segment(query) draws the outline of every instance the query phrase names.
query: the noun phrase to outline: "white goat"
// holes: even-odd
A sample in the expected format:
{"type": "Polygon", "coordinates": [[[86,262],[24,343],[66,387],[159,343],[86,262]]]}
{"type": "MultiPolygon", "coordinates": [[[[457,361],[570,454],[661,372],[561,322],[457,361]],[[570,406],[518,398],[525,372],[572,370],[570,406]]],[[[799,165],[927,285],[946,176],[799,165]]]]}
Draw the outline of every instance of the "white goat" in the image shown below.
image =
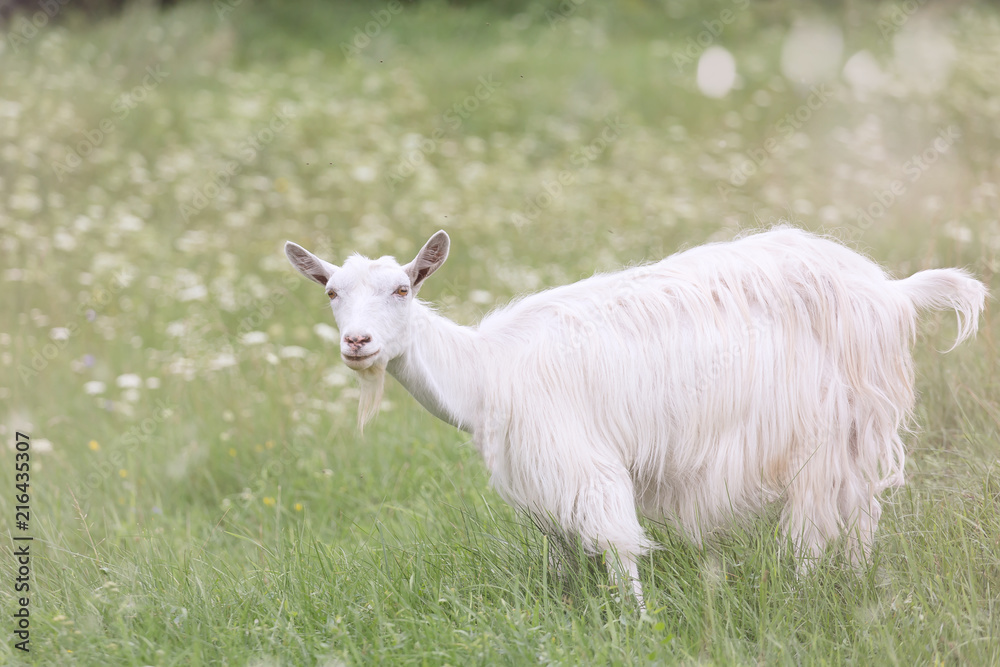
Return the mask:
{"type": "Polygon", "coordinates": [[[904,481],[904,447],[898,432],[908,426],[914,401],[914,370],[910,351],[918,308],[955,309],[959,323],[956,344],[975,333],[988,290],[961,269],[934,269],[895,281],[872,261],[833,241],[791,228],[779,228],[730,242],[698,246],[657,263],[593,277],[523,298],[488,315],[476,328],[457,325],[414,297],[426,279],[446,261],[450,241],[445,231],[436,232],[411,262],[401,267],[391,256],[372,260],[354,254],[339,268],[288,242],[285,253],[297,270],[325,287],[342,337],[341,356],[361,377],[360,426],[376,414],[386,369],[433,415],[472,434],[498,492],[556,536],[579,538],[592,553],[607,553],[610,571],[627,575],[642,606],[636,559],[653,547],[635,513],[670,520],[695,542],[708,530],[783,499],[782,527],[803,563],[814,558],[843,530],[848,553],[855,563],[867,555],[880,514],[879,493],[904,481]]]}

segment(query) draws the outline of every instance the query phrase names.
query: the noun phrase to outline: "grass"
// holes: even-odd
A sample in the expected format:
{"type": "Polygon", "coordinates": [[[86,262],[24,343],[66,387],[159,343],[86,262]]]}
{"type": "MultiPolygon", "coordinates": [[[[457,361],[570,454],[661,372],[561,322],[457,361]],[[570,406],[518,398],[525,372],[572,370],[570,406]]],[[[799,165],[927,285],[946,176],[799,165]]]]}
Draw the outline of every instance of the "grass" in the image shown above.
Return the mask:
{"type": "MultiPolygon", "coordinates": [[[[665,547],[641,564],[650,612],[637,615],[594,563],[582,559],[566,582],[547,572],[547,543],[527,520],[499,500],[468,437],[436,421],[393,384],[381,416],[360,436],[354,428],[357,391],[330,342],[325,296],[291,271],[279,248],[290,238],[335,261],[352,251],[408,257],[439,227],[453,235],[452,257],[420,294],[464,324],[515,295],[785,220],[848,240],[901,276],[931,266],[966,265],[996,290],[1000,235],[996,119],[1000,58],[1000,14],[992,4],[921,8],[898,33],[951,45],[944,79],[907,75],[908,60],[878,26],[893,6],[753,4],[715,42],[733,53],[741,79],[725,99],[700,94],[692,65],[679,69],[672,56],[732,3],[583,4],[563,18],[555,5],[524,5],[508,14],[485,6],[407,5],[350,61],[340,47],[379,7],[309,4],[291,10],[263,2],[237,6],[220,18],[209,3],[182,4],[160,15],[141,6],[95,25],[70,14],[4,54],[0,195],[0,354],[3,452],[12,451],[16,430],[31,434],[31,653],[13,649],[13,558],[7,545],[0,556],[5,624],[0,662],[63,665],[318,664],[997,664],[1000,573],[997,315],[991,307],[976,340],[942,356],[955,329],[947,315],[928,316],[916,344],[919,431],[909,437],[908,486],[888,496],[871,568],[857,576],[833,556],[801,579],[779,544],[771,514],[719,537],[701,552],[663,526],[648,525],[665,547]],[[790,138],[776,129],[809,95],[781,75],[782,44],[793,24],[823,19],[845,35],[842,62],[864,48],[885,78],[869,89],[835,74],[828,98],[790,138]],[[951,125],[959,138],[912,181],[904,165],[951,125]],[[772,137],[781,139],[745,183],[730,176],[772,137]],[[858,220],[896,181],[906,185],[869,225],[858,220]],[[483,76],[499,84],[469,107],[483,76]],[[599,134],[616,121],[621,130],[602,146],[599,134]]],[[[0,514],[15,535],[11,487],[0,495],[0,514]]],[[[3,455],[4,479],[13,484],[13,456],[3,455]]]]}

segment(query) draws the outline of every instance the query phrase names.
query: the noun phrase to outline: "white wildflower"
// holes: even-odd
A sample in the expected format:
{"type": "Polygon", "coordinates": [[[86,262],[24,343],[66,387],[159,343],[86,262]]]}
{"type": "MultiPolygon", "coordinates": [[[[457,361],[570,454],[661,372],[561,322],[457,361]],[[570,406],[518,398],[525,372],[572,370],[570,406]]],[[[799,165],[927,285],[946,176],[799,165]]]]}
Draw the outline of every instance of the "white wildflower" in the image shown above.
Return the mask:
{"type": "Polygon", "coordinates": [[[323,340],[330,343],[339,343],[340,337],[338,331],[333,327],[325,323],[316,323],[313,328],[314,332],[323,340]]]}
{"type": "Polygon", "coordinates": [[[345,366],[337,366],[330,369],[324,376],[323,381],[328,385],[336,387],[347,385],[348,381],[347,371],[345,366]]]}
{"type": "Polygon", "coordinates": [[[251,331],[244,334],[241,339],[244,345],[254,345],[266,343],[268,339],[267,333],[260,331],[251,331]]]}
{"type": "Polygon", "coordinates": [[[197,284],[180,291],[178,295],[179,300],[184,302],[198,300],[204,300],[208,294],[207,288],[203,285],[197,284]]]}
{"type": "Polygon", "coordinates": [[[139,388],[142,386],[142,378],[135,374],[130,373],[120,375],[116,380],[117,386],[124,389],[139,388]]]}
{"type": "Polygon", "coordinates": [[[211,360],[209,362],[209,370],[219,370],[236,365],[237,361],[236,357],[230,353],[221,353],[211,360]]]}
{"type": "Polygon", "coordinates": [[[98,395],[104,393],[106,389],[106,386],[104,382],[94,380],[84,384],[84,391],[89,395],[98,395]]]}
{"type": "Polygon", "coordinates": [[[187,330],[187,327],[184,321],[175,321],[168,324],[166,328],[166,334],[171,337],[179,338],[185,335],[187,330]]]}
{"type": "Polygon", "coordinates": [[[308,350],[298,346],[287,346],[282,348],[279,352],[280,357],[285,358],[304,358],[308,356],[308,350]]]}
{"type": "Polygon", "coordinates": [[[490,304],[493,300],[493,296],[489,291],[480,289],[474,289],[469,292],[469,298],[473,303],[481,305],[490,304]]]}

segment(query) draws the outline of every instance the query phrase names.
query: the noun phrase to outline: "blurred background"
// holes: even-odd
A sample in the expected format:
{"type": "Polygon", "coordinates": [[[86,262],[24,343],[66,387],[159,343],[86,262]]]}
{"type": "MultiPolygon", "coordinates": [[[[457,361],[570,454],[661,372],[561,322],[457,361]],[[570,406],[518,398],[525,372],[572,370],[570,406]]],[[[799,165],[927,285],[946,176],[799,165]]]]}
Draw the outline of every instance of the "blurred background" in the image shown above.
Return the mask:
{"type": "MultiPolygon", "coordinates": [[[[281,250],[290,239],[337,264],[353,252],[408,261],[432,232],[445,228],[453,238],[450,259],[420,293],[464,325],[518,295],[784,221],[844,240],[900,276],[935,266],[966,266],[996,292],[1000,226],[1000,6],[989,2],[724,0],[369,2],[7,0],[0,4],[0,427],[6,467],[16,431],[32,435],[36,595],[34,661],[56,664],[193,664],[262,655],[276,663],[530,661],[749,660],[808,662],[815,656],[878,662],[892,646],[898,660],[986,663],[996,658],[996,619],[986,603],[998,581],[996,518],[961,523],[979,537],[956,535],[953,513],[989,517],[995,509],[998,399],[994,315],[988,313],[977,341],[942,357],[955,330],[949,315],[929,316],[917,345],[920,400],[907,503],[885,518],[889,573],[857,590],[835,577],[798,596],[794,578],[765,600],[760,563],[731,552],[719,588],[686,595],[704,560],[684,545],[643,571],[673,593],[651,601],[651,622],[608,630],[614,602],[597,576],[571,604],[594,612],[579,624],[563,624],[564,599],[539,576],[545,544],[488,489],[488,478],[466,436],[436,422],[396,385],[363,439],[353,428],[358,390],[337,357],[337,335],[323,292],[293,272],[281,250]],[[909,584],[939,588],[926,598],[895,598],[909,584]]],[[[0,514],[13,516],[13,500],[3,493],[0,514]]]]}

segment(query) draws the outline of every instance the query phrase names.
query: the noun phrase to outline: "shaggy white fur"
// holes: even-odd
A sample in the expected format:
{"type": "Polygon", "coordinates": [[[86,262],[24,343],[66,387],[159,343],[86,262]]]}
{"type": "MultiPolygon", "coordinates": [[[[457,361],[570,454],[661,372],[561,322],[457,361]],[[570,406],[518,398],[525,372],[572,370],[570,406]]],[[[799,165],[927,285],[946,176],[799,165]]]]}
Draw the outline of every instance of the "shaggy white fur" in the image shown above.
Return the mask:
{"type": "Polygon", "coordinates": [[[292,265],[327,288],[343,339],[341,353],[347,364],[364,375],[361,423],[375,414],[386,369],[435,416],[472,434],[500,494],[555,535],[580,539],[592,552],[614,554],[608,561],[630,578],[640,605],[643,599],[635,561],[652,546],[635,513],[671,520],[696,543],[709,530],[783,499],[782,526],[803,563],[819,555],[830,540],[844,533],[848,555],[857,562],[865,558],[880,516],[879,493],[903,483],[904,447],[899,431],[908,428],[914,401],[914,373],[911,353],[918,308],[955,309],[959,321],[957,343],[975,333],[988,290],[962,269],[934,269],[895,281],[873,262],[836,242],[796,229],[784,227],[678,253],[660,262],[593,277],[523,298],[488,315],[476,328],[456,325],[414,297],[424,280],[445,261],[450,241],[444,232],[435,233],[411,264],[353,256],[339,269],[289,242],[285,248],[292,265]]]}

